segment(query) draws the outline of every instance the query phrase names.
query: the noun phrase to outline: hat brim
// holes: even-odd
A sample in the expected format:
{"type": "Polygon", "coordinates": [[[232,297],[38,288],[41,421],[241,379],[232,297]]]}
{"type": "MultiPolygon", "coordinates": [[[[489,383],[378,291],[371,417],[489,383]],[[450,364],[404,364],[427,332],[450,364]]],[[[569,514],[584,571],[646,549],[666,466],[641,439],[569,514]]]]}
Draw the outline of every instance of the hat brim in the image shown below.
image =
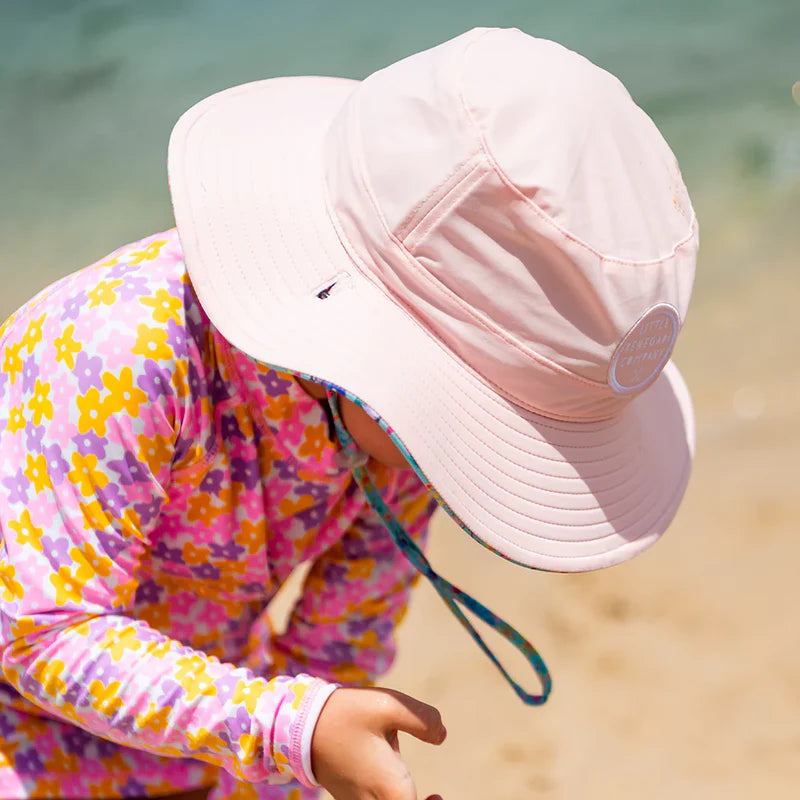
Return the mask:
{"type": "Polygon", "coordinates": [[[307,77],[274,79],[236,87],[208,98],[186,112],[174,129],[169,148],[169,178],[176,220],[190,278],[210,320],[234,346],[262,362],[341,386],[376,410],[391,434],[408,451],[421,478],[434,487],[443,505],[473,537],[510,560],[532,568],[566,572],[592,570],[627,560],[653,543],[672,521],[686,488],[695,445],[691,400],[676,367],[670,362],[657,380],[613,419],[589,423],[560,422],[531,413],[503,399],[379,286],[351,258],[327,210],[324,188],[323,140],[330,124],[358,82],[341,79],[307,77]]]}

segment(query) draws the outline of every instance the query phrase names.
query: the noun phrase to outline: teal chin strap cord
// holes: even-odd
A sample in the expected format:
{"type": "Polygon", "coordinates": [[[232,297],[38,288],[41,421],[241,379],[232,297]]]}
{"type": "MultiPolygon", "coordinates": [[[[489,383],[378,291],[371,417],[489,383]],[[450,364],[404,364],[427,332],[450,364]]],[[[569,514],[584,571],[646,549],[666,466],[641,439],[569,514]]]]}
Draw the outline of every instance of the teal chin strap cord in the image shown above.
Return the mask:
{"type": "Polygon", "coordinates": [[[449,608],[513,688],[522,701],[529,705],[540,705],[546,702],[551,690],[552,682],[548,669],[538,652],[521,634],[479,602],[437,574],[415,542],[410,538],[381,497],[369,477],[362,463],[358,465],[361,452],[345,427],[340,414],[338,394],[326,386],[327,396],[338,438],[345,453],[350,456],[353,464],[352,472],[356,481],[365,493],[374,510],[379,513],[393,540],[413,566],[428,579],[449,608]],[[522,653],[538,675],[542,686],[542,694],[530,694],[514,681],[464,614],[459,604],[487,624],[510,642],[522,653]]]}

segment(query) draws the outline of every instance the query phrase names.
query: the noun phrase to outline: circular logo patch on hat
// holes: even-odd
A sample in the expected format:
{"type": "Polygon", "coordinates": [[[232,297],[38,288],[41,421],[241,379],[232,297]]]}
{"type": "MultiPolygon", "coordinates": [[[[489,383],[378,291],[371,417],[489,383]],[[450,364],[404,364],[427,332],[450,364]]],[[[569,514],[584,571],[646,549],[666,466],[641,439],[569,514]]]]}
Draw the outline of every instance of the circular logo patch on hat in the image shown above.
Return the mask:
{"type": "Polygon", "coordinates": [[[610,386],[617,393],[627,393],[643,388],[655,379],[666,363],[673,349],[680,326],[678,311],[671,304],[659,304],[649,309],[628,332],[615,350],[609,367],[608,380],[610,386]]]}

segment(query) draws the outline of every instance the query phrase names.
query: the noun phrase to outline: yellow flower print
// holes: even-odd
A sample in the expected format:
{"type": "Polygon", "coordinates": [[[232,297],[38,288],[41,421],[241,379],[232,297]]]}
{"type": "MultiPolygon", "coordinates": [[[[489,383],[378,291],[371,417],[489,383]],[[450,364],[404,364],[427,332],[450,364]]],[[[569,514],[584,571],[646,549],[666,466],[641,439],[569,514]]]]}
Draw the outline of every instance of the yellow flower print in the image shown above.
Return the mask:
{"type": "Polygon", "coordinates": [[[240,524],[240,531],[235,536],[235,542],[239,545],[247,548],[248,552],[253,556],[266,545],[266,525],[262,519],[255,523],[245,519],[240,524]]]}
{"type": "Polygon", "coordinates": [[[89,692],[93,699],[91,705],[97,711],[107,716],[112,717],[116,715],[122,706],[122,699],[116,695],[121,687],[120,681],[111,682],[107,688],[100,680],[94,680],[89,686],[89,692]]]}
{"type": "Polygon", "coordinates": [[[112,524],[112,518],[105,511],[98,501],[92,501],[87,504],[80,503],[80,507],[83,515],[83,527],[87,530],[94,531],[107,529],[112,524]]]}
{"type": "Polygon", "coordinates": [[[70,549],[69,554],[73,561],[78,567],[76,575],[86,582],[96,576],[106,577],[110,574],[112,563],[111,558],[98,554],[90,542],[86,542],[82,548],[74,547],[70,549]]]}
{"type": "Polygon", "coordinates": [[[182,558],[185,563],[190,566],[197,566],[207,561],[210,555],[210,550],[205,547],[197,547],[191,542],[186,542],[182,548],[182,558]]]}
{"type": "Polygon", "coordinates": [[[8,433],[14,433],[25,428],[26,422],[24,414],[24,404],[20,404],[19,406],[12,407],[10,413],[7,427],[8,433]]]}
{"type": "Polygon", "coordinates": [[[17,343],[6,346],[5,351],[5,356],[2,369],[9,377],[12,385],[14,384],[17,374],[21,373],[23,368],[23,364],[19,354],[22,347],[22,343],[17,343]]]}
{"type": "Polygon", "coordinates": [[[286,516],[290,516],[301,512],[314,504],[314,499],[312,495],[308,494],[303,494],[295,501],[288,497],[283,498],[278,505],[279,511],[286,516]]]}
{"type": "Polygon", "coordinates": [[[170,624],[170,618],[169,605],[166,603],[158,603],[145,606],[137,616],[146,622],[153,628],[157,630],[166,630],[170,624]]]}
{"type": "Polygon", "coordinates": [[[54,343],[56,350],[56,361],[63,361],[70,370],[75,368],[75,355],[82,350],[82,344],[74,339],[73,335],[75,327],[73,323],[64,328],[63,336],[54,338],[54,343]]]}
{"type": "Polygon", "coordinates": [[[348,566],[347,579],[350,580],[358,580],[364,578],[369,578],[373,570],[374,563],[372,559],[362,558],[349,562],[348,566]]]}
{"type": "Polygon", "coordinates": [[[291,704],[292,709],[296,711],[299,710],[301,701],[307,690],[307,685],[303,684],[294,684],[291,689],[292,692],[295,696],[291,704]]]}
{"type": "Polygon", "coordinates": [[[45,629],[45,625],[37,624],[34,618],[30,616],[23,616],[16,620],[11,622],[11,632],[14,638],[21,639],[45,629]]]}
{"type": "Polygon", "coordinates": [[[173,352],[170,346],[166,344],[168,335],[166,329],[150,327],[144,324],[140,324],[137,328],[137,341],[131,352],[135,354],[143,355],[156,360],[173,358],[173,352]]]}
{"type": "Polygon", "coordinates": [[[8,317],[0,326],[0,338],[1,340],[7,329],[12,325],[15,320],[17,316],[17,311],[8,317]]]}
{"type": "Polygon", "coordinates": [[[171,318],[177,323],[181,322],[178,312],[182,305],[182,301],[178,298],[174,297],[164,288],[159,288],[154,297],[144,297],[140,298],[140,303],[153,309],[152,315],[154,320],[160,323],[164,324],[171,318]]]}
{"type": "Polygon", "coordinates": [[[108,477],[101,471],[97,469],[98,459],[94,454],[83,455],[79,453],[73,453],[71,459],[74,468],[68,473],[67,477],[79,490],[83,496],[92,496],[97,488],[102,489],[108,484],[108,477]]]}
{"type": "Polygon", "coordinates": [[[70,602],[77,604],[81,603],[82,595],[81,593],[86,581],[81,580],[77,575],[73,575],[71,567],[63,565],[59,567],[57,575],[50,575],[50,583],[56,588],[56,603],[59,607],[70,602]]]}
{"type": "Polygon", "coordinates": [[[141,434],[138,436],[139,450],[138,458],[146,462],[152,474],[158,475],[160,468],[171,463],[173,455],[172,443],[166,438],[157,433],[152,439],[141,434]]]}
{"type": "Polygon", "coordinates": [[[213,521],[221,514],[222,509],[213,507],[211,495],[205,494],[200,494],[190,497],[188,503],[187,520],[191,522],[200,522],[206,526],[210,526],[213,521]]]}
{"type": "Polygon", "coordinates": [[[250,714],[254,714],[257,702],[265,690],[263,683],[251,681],[239,680],[234,691],[233,703],[243,703],[250,714]]]}
{"type": "Polygon", "coordinates": [[[16,599],[22,599],[24,595],[24,590],[21,584],[15,580],[16,568],[4,560],[0,560],[0,584],[2,584],[2,590],[0,594],[5,601],[10,602],[16,599]]]}
{"type": "Polygon", "coordinates": [[[129,260],[129,263],[136,265],[140,264],[143,260],[153,260],[158,257],[161,249],[167,242],[167,240],[157,240],[152,242],[143,250],[133,252],[129,260]]]}
{"type": "Polygon", "coordinates": [[[151,702],[147,711],[136,716],[136,723],[142,729],[148,728],[157,733],[163,733],[166,729],[168,724],[171,707],[166,706],[157,711],[155,703],[151,702]]]}
{"type": "Polygon", "coordinates": [[[137,579],[133,578],[129,580],[118,584],[114,588],[115,597],[112,603],[112,607],[125,609],[129,608],[133,601],[138,584],[137,579]]]}
{"type": "Polygon", "coordinates": [[[58,659],[43,661],[36,661],[33,666],[32,675],[42,686],[45,691],[51,696],[58,697],[63,695],[67,688],[65,682],[59,677],[65,668],[65,663],[58,659]]]}
{"type": "Polygon", "coordinates": [[[141,641],[137,637],[136,629],[132,626],[128,626],[121,629],[114,629],[106,630],[103,641],[101,643],[101,647],[109,652],[113,660],[117,662],[122,659],[126,650],[136,651],[140,649],[142,645],[141,641]]]}
{"type": "Polygon", "coordinates": [[[108,393],[102,402],[113,412],[119,412],[124,410],[128,416],[138,417],[140,407],[147,399],[146,393],[133,385],[133,374],[130,367],[125,367],[120,370],[119,377],[107,371],[102,374],[102,381],[108,393]]]}
{"type": "Polygon", "coordinates": [[[35,425],[40,425],[43,417],[49,420],[53,419],[53,405],[49,397],[50,387],[49,383],[42,383],[38,378],[35,384],[34,393],[28,404],[29,409],[33,412],[32,418],[35,425]]]}
{"type": "Polygon", "coordinates": [[[316,461],[320,461],[326,442],[325,426],[322,424],[316,426],[310,425],[306,427],[304,440],[298,450],[299,457],[312,456],[316,461]]]}
{"type": "Polygon", "coordinates": [[[215,696],[217,692],[213,678],[206,672],[203,660],[198,657],[186,657],[178,660],[179,669],[175,677],[186,692],[186,701],[192,702],[201,696],[215,696]]]}
{"type": "Polygon", "coordinates": [[[239,742],[240,758],[243,765],[248,765],[254,762],[257,752],[257,738],[251,734],[241,734],[239,738],[239,742]]]}
{"type": "Polygon", "coordinates": [[[31,320],[20,344],[26,346],[29,355],[32,354],[36,344],[42,339],[42,328],[46,315],[44,314],[35,320],[31,320]]]}
{"type": "Polygon", "coordinates": [[[110,281],[100,281],[92,290],[88,290],[86,293],[90,301],[89,308],[93,308],[102,304],[110,306],[118,299],[115,290],[118,286],[123,285],[123,280],[117,279],[110,281]]]}
{"type": "MultiPolygon", "coordinates": [[[[55,747],[49,760],[44,762],[45,768],[51,773],[63,774],[78,773],[80,769],[80,763],[76,754],[72,753],[68,754],[55,747]]],[[[57,797],[57,794],[53,794],[52,797],[57,797]]],[[[40,795],[45,797],[49,795],[40,795]]]]}
{"type": "Polygon", "coordinates": [[[24,474],[33,484],[34,490],[37,494],[46,489],[51,489],[52,485],[50,477],[47,471],[47,462],[45,457],[41,454],[34,456],[29,453],[26,458],[27,464],[24,474]]]}
{"type": "Polygon", "coordinates": [[[44,532],[43,529],[35,527],[32,522],[29,511],[25,509],[18,520],[9,520],[8,527],[15,531],[18,544],[23,545],[30,544],[41,553],[44,551],[40,541],[44,532]]]}
{"type": "Polygon", "coordinates": [[[112,406],[101,401],[99,390],[92,386],[85,395],[76,397],[76,403],[81,413],[78,422],[78,429],[80,433],[84,434],[92,430],[100,437],[106,436],[107,421],[113,412],[112,406]]]}
{"type": "Polygon", "coordinates": [[[225,743],[219,736],[212,734],[205,728],[199,728],[196,735],[189,730],[186,731],[189,744],[191,750],[198,750],[202,748],[207,748],[217,752],[224,752],[228,746],[225,743]]]}

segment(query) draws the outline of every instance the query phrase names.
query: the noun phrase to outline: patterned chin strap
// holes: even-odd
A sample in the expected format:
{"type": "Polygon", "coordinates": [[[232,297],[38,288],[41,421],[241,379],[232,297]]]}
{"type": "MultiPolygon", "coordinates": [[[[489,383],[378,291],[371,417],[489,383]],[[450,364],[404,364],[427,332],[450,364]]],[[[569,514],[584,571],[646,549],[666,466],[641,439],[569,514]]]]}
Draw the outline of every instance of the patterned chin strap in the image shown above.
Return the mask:
{"type": "Polygon", "coordinates": [[[366,459],[346,429],[341,417],[337,393],[326,386],[327,397],[339,441],[350,464],[355,480],[364,492],[374,510],[380,515],[393,540],[413,566],[428,579],[449,608],[514,689],[523,702],[529,705],[542,705],[550,694],[552,683],[550,674],[539,653],[521,634],[479,602],[437,574],[415,542],[408,536],[383,500],[370,479],[364,466],[366,459]],[[524,655],[539,677],[542,687],[542,693],[537,695],[527,693],[515,682],[466,617],[459,604],[487,624],[510,642],[524,655]]]}

